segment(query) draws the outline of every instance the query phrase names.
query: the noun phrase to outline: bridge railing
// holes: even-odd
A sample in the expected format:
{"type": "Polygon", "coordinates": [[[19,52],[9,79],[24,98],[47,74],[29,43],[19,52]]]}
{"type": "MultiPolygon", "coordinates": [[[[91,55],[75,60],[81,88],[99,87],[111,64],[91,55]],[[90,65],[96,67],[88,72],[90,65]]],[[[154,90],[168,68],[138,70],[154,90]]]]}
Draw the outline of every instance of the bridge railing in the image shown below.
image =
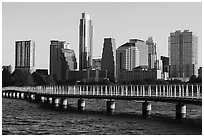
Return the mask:
{"type": "Polygon", "coordinates": [[[201,99],[202,97],[202,85],[200,84],[186,84],[184,85],[93,85],[63,86],[46,86],[26,87],[3,87],[2,90],[16,90],[26,92],[31,92],[41,94],[66,95],[81,95],[110,96],[122,96],[143,97],[162,97],[183,98],[194,98],[201,99]]]}

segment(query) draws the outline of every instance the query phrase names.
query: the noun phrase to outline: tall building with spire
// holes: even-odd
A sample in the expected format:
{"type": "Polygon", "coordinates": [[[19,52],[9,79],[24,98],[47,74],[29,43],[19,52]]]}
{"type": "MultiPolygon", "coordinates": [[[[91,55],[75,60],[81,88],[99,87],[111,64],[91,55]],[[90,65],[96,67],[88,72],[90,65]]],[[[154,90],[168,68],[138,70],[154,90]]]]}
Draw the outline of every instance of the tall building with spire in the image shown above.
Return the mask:
{"type": "Polygon", "coordinates": [[[157,54],[156,47],[156,43],[153,42],[153,38],[151,37],[150,36],[146,42],[147,47],[148,45],[148,68],[151,69],[157,69],[157,54]]]}
{"type": "Polygon", "coordinates": [[[86,14],[87,13],[82,13],[82,18],[80,19],[79,32],[79,70],[84,70],[93,68],[92,67],[92,60],[93,44],[93,27],[92,22],[90,18],[90,15],[86,14]]]}
{"type": "Polygon", "coordinates": [[[116,73],[116,48],[115,39],[111,38],[104,38],[103,50],[102,54],[101,69],[102,70],[108,71],[107,72],[107,77],[108,77],[110,81],[115,81],[116,73]]]}
{"type": "Polygon", "coordinates": [[[168,39],[168,43],[169,47],[168,48],[169,52],[170,66],[170,78],[187,79],[192,75],[198,75],[198,64],[197,66],[198,53],[197,49],[198,45],[198,37],[194,35],[191,31],[187,30],[181,31],[179,30],[172,33],[170,33],[170,35],[168,39]]]}

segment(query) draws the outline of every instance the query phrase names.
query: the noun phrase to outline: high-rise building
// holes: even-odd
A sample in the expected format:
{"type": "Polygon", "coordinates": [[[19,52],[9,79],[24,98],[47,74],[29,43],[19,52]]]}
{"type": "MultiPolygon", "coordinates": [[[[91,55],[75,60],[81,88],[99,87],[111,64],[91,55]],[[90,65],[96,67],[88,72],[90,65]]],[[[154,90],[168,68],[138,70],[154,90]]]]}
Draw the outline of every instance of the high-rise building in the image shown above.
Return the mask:
{"type": "Polygon", "coordinates": [[[33,72],[35,71],[35,42],[31,40],[27,40],[29,41],[16,41],[15,44],[15,69],[20,69],[27,70],[32,73],[33,72]]]}
{"type": "Polygon", "coordinates": [[[137,47],[136,47],[134,43],[126,43],[124,44],[118,48],[117,47],[116,54],[116,77],[118,77],[118,75],[120,72],[121,71],[127,70],[130,71],[134,68],[138,66],[139,66],[140,62],[140,52],[137,47]]]}
{"type": "Polygon", "coordinates": [[[172,33],[170,33],[168,40],[170,65],[170,78],[187,78],[191,76],[192,75],[197,75],[198,71],[197,61],[198,55],[197,47],[198,45],[198,37],[194,35],[193,34],[191,31],[187,30],[185,30],[182,32],[179,30],[172,33]]]}
{"type": "Polygon", "coordinates": [[[92,22],[89,15],[85,13],[82,13],[82,18],[80,19],[79,32],[79,70],[90,69],[91,69],[92,65],[92,58],[93,42],[93,27],[92,22]]]}
{"type": "Polygon", "coordinates": [[[67,70],[75,70],[77,67],[76,59],[75,55],[74,50],[69,49],[69,43],[65,41],[52,40],[51,42],[50,49],[50,75],[54,77],[57,80],[61,81],[65,81],[66,79],[66,74],[67,70]]]}
{"type": "Polygon", "coordinates": [[[140,53],[139,54],[139,66],[144,66],[144,65],[148,66],[148,47],[145,42],[145,41],[138,39],[130,39],[129,42],[134,44],[137,49],[138,49],[140,53]]]}
{"type": "Polygon", "coordinates": [[[93,58],[92,61],[92,69],[99,70],[101,70],[101,58],[93,58]]]}
{"type": "Polygon", "coordinates": [[[151,37],[150,36],[146,42],[147,47],[148,45],[148,68],[151,69],[157,69],[157,54],[156,47],[156,43],[153,42],[153,38],[151,37]]]}
{"type": "Polygon", "coordinates": [[[107,77],[108,77],[110,81],[115,81],[116,73],[116,48],[115,39],[111,38],[104,38],[103,48],[102,57],[101,69],[104,70],[108,71],[107,72],[107,77]]]}
{"type": "Polygon", "coordinates": [[[169,78],[169,57],[161,56],[161,58],[160,58],[162,62],[162,67],[161,69],[162,77],[165,81],[166,80],[169,78]]]}

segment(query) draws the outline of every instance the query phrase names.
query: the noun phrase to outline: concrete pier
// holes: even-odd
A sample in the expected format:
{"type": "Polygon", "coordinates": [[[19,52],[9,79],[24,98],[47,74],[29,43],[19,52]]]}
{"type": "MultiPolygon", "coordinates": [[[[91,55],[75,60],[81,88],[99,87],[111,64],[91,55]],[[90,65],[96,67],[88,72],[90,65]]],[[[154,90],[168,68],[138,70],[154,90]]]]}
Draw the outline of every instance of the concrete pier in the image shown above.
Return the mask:
{"type": "Polygon", "coordinates": [[[81,99],[80,99],[78,101],[78,110],[82,110],[81,111],[85,110],[85,100],[81,99]]]}
{"type": "Polygon", "coordinates": [[[113,114],[114,114],[115,108],[115,102],[111,100],[106,102],[107,106],[107,112],[113,114]]]}
{"type": "Polygon", "coordinates": [[[44,103],[45,103],[45,97],[41,96],[41,102],[44,103]]]}
{"type": "Polygon", "coordinates": [[[62,102],[62,107],[63,109],[67,109],[68,103],[68,99],[63,99],[62,102]]]}
{"type": "Polygon", "coordinates": [[[60,107],[60,98],[55,98],[55,102],[53,103],[56,105],[53,105],[57,108],[60,107]]]}
{"type": "Polygon", "coordinates": [[[12,98],[16,98],[16,92],[13,92],[13,94],[12,98]]]}
{"type": "Polygon", "coordinates": [[[53,103],[53,98],[49,97],[48,100],[48,102],[51,106],[53,103]]]}
{"type": "Polygon", "coordinates": [[[20,94],[21,93],[17,92],[16,97],[18,100],[20,98],[20,94]]]}
{"type": "Polygon", "coordinates": [[[12,92],[9,93],[9,98],[12,98],[12,92]]]}
{"type": "Polygon", "coordinates": [[[24,93],[21,93],[20,95],[22,100],[23,99],[26,97],[24,97],[24,93]]]}
{"type": "Polygon", "coordinates": [[[177,103],[179,104],[176,104],[176,119],[181,119],[186,118],[186,105],[181,103],[177,103]]]}
{"type": "Polygon", "coordinates": [[[143,116],[147,116],[151,115],[151,103],[146,101],[142,103],[142,114],[143,116]]]}
{"type": "Polygon", "coordinates": [[[33,102],[35,100],[35,96],[36,95],[32,94],[31,93],[30,98],[33,102]]]}

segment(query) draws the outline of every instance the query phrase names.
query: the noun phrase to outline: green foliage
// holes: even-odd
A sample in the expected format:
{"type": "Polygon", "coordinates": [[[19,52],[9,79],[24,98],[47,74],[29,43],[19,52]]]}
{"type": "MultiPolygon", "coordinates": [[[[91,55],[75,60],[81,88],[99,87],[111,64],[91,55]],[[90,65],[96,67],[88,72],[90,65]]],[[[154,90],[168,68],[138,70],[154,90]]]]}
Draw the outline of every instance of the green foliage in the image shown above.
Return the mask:
{"type": "Polygon", "coordinates": [[[11,86],[12,84],[12,77],[10,72],[6,69],[5,68],[2,72],[2,87],[11,86]]]}
{"type": "Polygon", "coordinates": [[[31,74],[31,73],[26,70],[24,70],[16,69],[12,74],[13,79],[14,77],[13,85],[16,86],[33,86],[34,84],[33,78],[31,74]]]}
{"type": "Polygon", "coordinates": [[[32,76],[34,81],[34,85],[37,86],[43,85],[47,85],[47,81],[46,76],[44,76],[36,72],[32,73],[32,76]]]}

